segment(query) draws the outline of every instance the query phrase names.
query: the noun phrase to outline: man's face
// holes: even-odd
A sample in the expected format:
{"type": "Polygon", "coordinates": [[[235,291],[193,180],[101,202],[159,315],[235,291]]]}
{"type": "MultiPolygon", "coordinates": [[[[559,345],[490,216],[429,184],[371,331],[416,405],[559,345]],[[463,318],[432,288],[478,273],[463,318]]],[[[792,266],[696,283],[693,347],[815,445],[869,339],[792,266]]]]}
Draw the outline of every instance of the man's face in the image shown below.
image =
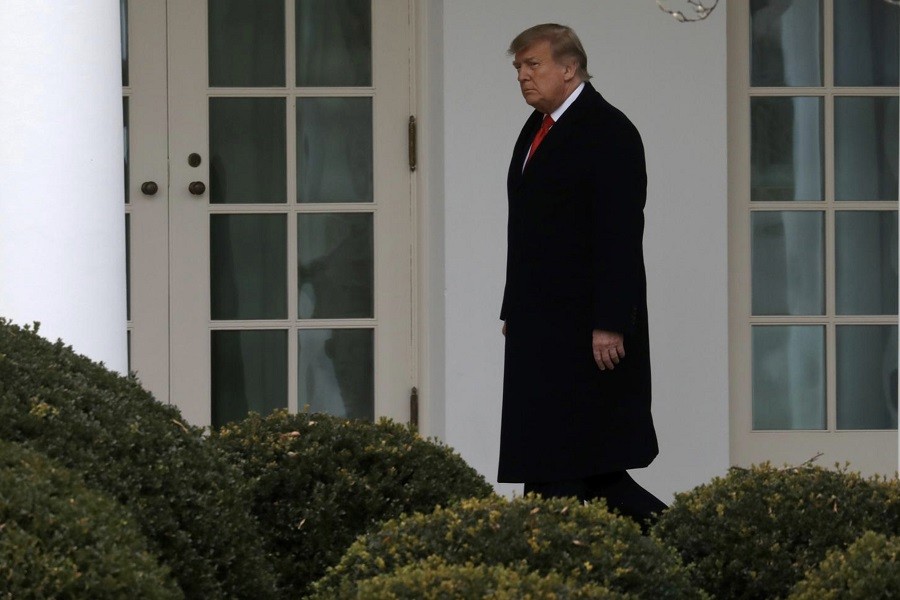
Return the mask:
{"type": "Polygon", "coordinates": [[[513,61],[521,91],[526,102],[539,111],[548,114],[560,106],[568,95],[575,72],[575,64],[560,64],[552,57],[552,48],[549,41],[544,40],[536,43],[516,53],[513,61]]]}

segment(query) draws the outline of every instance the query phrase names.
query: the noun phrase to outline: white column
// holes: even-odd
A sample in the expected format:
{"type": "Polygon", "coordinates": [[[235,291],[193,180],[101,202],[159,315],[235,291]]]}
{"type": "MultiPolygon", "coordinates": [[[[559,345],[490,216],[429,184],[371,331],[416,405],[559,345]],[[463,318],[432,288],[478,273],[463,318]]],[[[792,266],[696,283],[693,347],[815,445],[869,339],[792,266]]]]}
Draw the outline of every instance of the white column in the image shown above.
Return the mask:
{"type": "Polygon", "coordinates": [[[122,373],[127,370],[124,216],[123,203],[123,149],[119,3],[114,0],[4,0],[0,5],[0,315],[20,324],[41,321],[40,333],[50,339],[61,338],[80,352],[122,373]]]}

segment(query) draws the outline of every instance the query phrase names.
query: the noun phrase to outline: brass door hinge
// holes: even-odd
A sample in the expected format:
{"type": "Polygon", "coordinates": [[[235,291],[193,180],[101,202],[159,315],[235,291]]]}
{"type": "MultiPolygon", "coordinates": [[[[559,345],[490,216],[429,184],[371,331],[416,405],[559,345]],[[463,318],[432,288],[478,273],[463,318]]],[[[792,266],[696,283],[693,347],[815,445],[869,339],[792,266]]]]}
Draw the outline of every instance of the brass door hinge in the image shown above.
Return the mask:
{"type": "Polygon", "coordinates": [[[410,418],[409,423],[414,427],[418,428],[419,422],[419,406],[418,391],[416,387],[413,387],[411,391],[410,400],[410,418]]]}
{"type": "Polygon", "coordinates": [[[415,171],[417,167],[417,122],[415,116],[409,116],[408,133],[408,155],[410,171],[415,171]]]}

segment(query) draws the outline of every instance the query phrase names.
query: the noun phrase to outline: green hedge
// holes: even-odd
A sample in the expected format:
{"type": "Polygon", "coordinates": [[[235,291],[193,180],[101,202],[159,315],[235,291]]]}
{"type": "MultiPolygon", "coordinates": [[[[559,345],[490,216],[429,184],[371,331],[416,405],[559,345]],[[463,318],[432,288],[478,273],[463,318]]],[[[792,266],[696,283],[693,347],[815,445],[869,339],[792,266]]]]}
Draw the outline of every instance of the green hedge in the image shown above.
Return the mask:
{"type": "Polygon", "coordinates": [[[584,505],[573,499],[543,499],[530,495],[510,501],[497,497],[467,500],[448,508],[440,508],[430,514],[418,514],[388,522],[378,531],[361,538],[354,543],[337,566],[331,569],[315,586],[318,598],[351,597],[358,593],[360,582],[434,556],[454,565],[476,564],[518,566],[546,575],[554,571],[574,582],[597,585],[619,593],[660,600],[671,599],[702,598],[703,594],[692,587],[676,552],[641,534],[639,526],[632,521],[609,513],[601,502],[584,505]]]}
{"type": "Polygon", "coordinates": [[[358,582],[356,590],[348,595],[337,595],[334,600],[348,600],[352,599],[413,600],[485,599],[496,600],[557,600],[562,598],[570,600],[637,600],[636,596],[618,593],[591,583],[580,583],[569,580],[554,572],[544,575],[530,571],[524,566],[513,567],[480,564],[451,565],[439,559],[432,559],[404,566],[391,573],[381,575],[358,582]]]}
{"type": "Polygon", "coordinates": [[[60,342],[52,344],[31,331],[0,320],[0,439],[26,442],[68,467],[81,473],[88,485],[104,491],[131,511],[154,551],[171,570],[187,598],[252,598],[259,600],[274,596],[274,580],[249,509],[249,495],[242,474],[203,438],[201,430],[185,425],[178,410],[158,403],[132,379],[122,377],[77,354],[60,342]]]}
{"type": "Polygon", "coordinates": [[[163,600],[184,598],[167,569],[158,564],[130,514],[114,501],[88,488],[74,473],[55,465],[41,454],[10,442],[0,442],[0,598],[116,599],[131,597],[152,600],[163,600]]]}
{"type": "Polygon", "coordinates": [[[789,600],[886,600],[900,597],[900,536],[889,537],[869,531],[844,551],[839,550],[831,551],[823,562],[795,587],[789,600]]]}
{"type": "Polygon", "coordinates": [[[491,489],[484,479],[448,448],[422,439],[406,427],[385,421],[377,424],[336,418],[321,414],[290,415],[282,410],[264,418],[254,414],[243,421],[225,426],[211,438],[226,451],[253,484],[253,508],[274,559],[281,585],[287,593],[300,594],[331,565],[335,564],[357,536],[374,529],[379,522],[407,512],[432,510],[436,505],[450,503],[463,498],[488,495],[491,489]]]}
{"type": "Polygon", "coordinates": [[[685,563],[692,565],[696,584],[717,597],[732,599],[769,599],[782,597],[834,548],[845,548],[868,529],[892,535],[900,534],[900,495],[897,480],[865,479],[855,474],[816,467],[778,469],[766,464],[747,469],[732,468],[725,478],[717,478],[686,493],[676,495],[675,503],[662,515],[654,530],[654,535],[680,552],[685,563]]]}

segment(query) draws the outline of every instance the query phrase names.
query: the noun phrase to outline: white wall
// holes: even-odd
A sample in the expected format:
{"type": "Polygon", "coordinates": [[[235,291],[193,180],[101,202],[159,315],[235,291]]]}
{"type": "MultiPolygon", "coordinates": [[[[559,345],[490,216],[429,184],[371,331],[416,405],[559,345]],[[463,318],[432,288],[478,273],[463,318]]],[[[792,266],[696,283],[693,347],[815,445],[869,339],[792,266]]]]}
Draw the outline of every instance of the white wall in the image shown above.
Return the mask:
{"type": "MultiPolygon", "coordinates": [[[[534,0],[455,0],[443,2],[443,187],[445,339],[444,438],[491,481],[495,481],[499,439],[503,344],[498,317],[505,268],[506,172],[513,143],[530,110],[519,94],[506,46],[517,33],[534,24],[551,21],[573,25],[587,50],[594,86],[632,119],[644,137],[649,171],[649,194],[646,212],[645,255],[648,273],[655,418],[662,453],[650,468],[633,474],[666,502],[674,491],[685,490],[724,472],[728,465],[726,95],[725,2],[705,23],[680,25],[657,9],[652,0],[558,0],[552,3],[534,0]]],[[[507,493],[521,486],[499,486],[507,493]]]]}
{"type": "Polygon", "coordinates": [[[419,229],[423,238],[419,244],[418,284],[419,298],[418,306],[419,330],[422,336],[419,342],[420,386],[420,427],[426,435],[445,439],[445,326],[444,215],[443,48],[443,0],[429,0],[417,4],[418,34],[419,38],[418,73],[419,83],[416,87],[419,94],[417,111],[419,122],[418,171],[417,184],[425,201],[418,205],[419,229]]]}
{"type": "Polygon", "coordinates": [[[127,371],[123,154],[119,3],[99,0],[63,3],[47,0],[10,0],[0,4],[0,315],[20,324],[41,321],[41,334],[53,340],[59,337],[76,350],[122,373],[127,371]]]}

